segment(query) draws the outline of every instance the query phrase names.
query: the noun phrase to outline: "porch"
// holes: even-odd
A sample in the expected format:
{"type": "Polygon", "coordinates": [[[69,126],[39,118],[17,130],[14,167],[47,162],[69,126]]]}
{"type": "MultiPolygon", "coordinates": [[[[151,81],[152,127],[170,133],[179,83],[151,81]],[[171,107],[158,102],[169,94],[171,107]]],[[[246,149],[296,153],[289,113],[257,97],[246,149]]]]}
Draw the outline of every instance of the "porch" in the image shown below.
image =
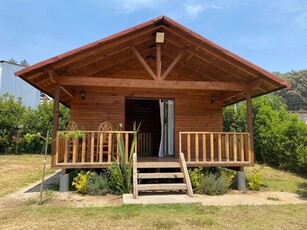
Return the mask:
{"type": "MultiPolygon", "coordinates": [[[[145,135],[139,132],[136,147],[137,161],[149,167],[154,167],[156,162],[164,162],[165,167],[172,167],[172,162],[179,162],[179,153],[183,153],[188,167],[216,167],[220,166],[231,167],[239,167],[248,166],[253,164],[253,157],[251,149],[249,133],[209,132],[179,132],[179,152],[173,156],[157,157],[147,157],[144,151],[149,151],[151,143],[150,139],[144,137],[150,137],[150,135],[145,135]]],[[[58,131],[56,141],[56,154],[52,156],[53,167],[65,169],[82,168],[107,168],[115,159],[119,160],[120,155],[117,146],[117,135],[122,135],[125,147],[125,156],[128,160],[130,156],[129,151],[133,135],[133,131],[81,131],[81,136],[74,136],[74,131],[58,131]]]]}

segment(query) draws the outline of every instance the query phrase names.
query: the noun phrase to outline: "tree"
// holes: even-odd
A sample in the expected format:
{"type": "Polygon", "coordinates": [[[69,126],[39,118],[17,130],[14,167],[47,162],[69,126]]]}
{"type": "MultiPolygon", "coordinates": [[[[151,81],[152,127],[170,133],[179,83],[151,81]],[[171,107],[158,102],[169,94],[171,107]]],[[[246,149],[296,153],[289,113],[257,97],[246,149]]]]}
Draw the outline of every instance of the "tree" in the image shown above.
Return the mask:
{"type": "MultiPolygon", "coordinates": [[[[44,144],[40,139],[36,139],[28,143],[24,137],[28,134],[36,134],[41,133],[42,136],[46,135],[48,129],[51,133],[53,120],[53,101],[48,101],[46,100],[35,109],[28,108],[22,105],[21,97],[16,100],[13,95],[5,94],[0,97],[0,153],[39,153],[43,152],[44,144]]],[[[65,130],[69,120],[69,109],[60,104],[59,115],[59,130],[65,130]]]]}
{"type": "Polygon", "coordinates": [[[0,97],[0,115],[1,113],[0,120],[0,153],[9,153],[18,152],[18,146],[20,143],[21,138],[20,129],[24,126],[22,121],[23,115],[29,110],[24,106],[22,104],[22,99],[18,98],[16,102],[14,96],[10,95],[7,93],[0,97]]]}
{"type": "MultiPolygon", "coordinates": [[[[28,133],[33,134],[40,133],[43,135],[45,135],[49,129],[50,133],[53,127],[53,101],[44,100],[38,107],[36,110],[32,110],[24,116],[24,126],[22,134],[25,135],[28,133]]],[[[59,130],[66,130],[67,125],[69,121],[69,109],[60,104],[59,113],[59,130]]],[[[28,152],[41,153],[44,147],[44,143],[40,139],[36,139],[30,143],[25,143],[26,148],[24,151],[28,152]]],[[[50,147],[47,149],[51,149],[50,147]]]]}
{"type": "Polygon", "coordinates": [[[307,70],[303,70],[299,71],[293,71],[283,74],[279,73],[275,73],[278,75],[286,80],[287,80],[292,84],[292,88],[290,90],[286,89],[276,92],[276,95],[282,96],[290,111],[307,110],[307,70]]]}
{"type": "MultiPolygon", "coordinates": [[[[280,96],[273,95],[266,95],[253,99],[253,111],[254,133],[255,155],[256,161],[280,168],[294,171],[307,173],[307,125],[294,114],[287,112],[287,107],[280,96]]],[[[246,124],[246,108],[245,103],[239,103],[235,106],[229,106],[224,109],[224,130],[227,131],[239,131],[237,132],[247,131],[246,124]]]]}
{"type": "Polygon", "coordinates": [[[11,58],[7,61],[14,64],[18,64],[17,60],[13,59],[15,58],[11,58]]]}
{"type": "Polygon", "coordinates": [[[26,67],[30,65],[27,61],[28,60],[24,59],[20,62],[20,66],[21,65],[26,67]]]}

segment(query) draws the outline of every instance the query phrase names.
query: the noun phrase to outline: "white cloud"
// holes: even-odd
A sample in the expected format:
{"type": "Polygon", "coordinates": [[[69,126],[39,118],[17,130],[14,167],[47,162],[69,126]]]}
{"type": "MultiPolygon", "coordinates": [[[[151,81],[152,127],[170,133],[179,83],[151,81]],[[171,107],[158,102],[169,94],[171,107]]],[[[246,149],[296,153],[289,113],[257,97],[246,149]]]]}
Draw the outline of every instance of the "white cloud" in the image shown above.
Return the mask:
{"type": "Polygon", "coordinates": [[[158,16],[162,13],[171,14],[175,14],[179,16],[183,13],[189,16],[196,17],[205,10],[213,9],[215,10],[223,8],[229,6],[229,2],[234,0],[209,0],[205,1],[201,0],[89,0],[102,4],[109,4],[114,8],[117,13],[124,14],[128,14],[137,12],[143,10],[150,10],[157,13],[158,16]]]}
{"type": "Polygon", "coordinates": [[[199,4],[193,4],[189,5],[185,5],[184,7],[187,13],[192,16],[196,16],[204,10],[206,8],[203,5],[199,4]]]}

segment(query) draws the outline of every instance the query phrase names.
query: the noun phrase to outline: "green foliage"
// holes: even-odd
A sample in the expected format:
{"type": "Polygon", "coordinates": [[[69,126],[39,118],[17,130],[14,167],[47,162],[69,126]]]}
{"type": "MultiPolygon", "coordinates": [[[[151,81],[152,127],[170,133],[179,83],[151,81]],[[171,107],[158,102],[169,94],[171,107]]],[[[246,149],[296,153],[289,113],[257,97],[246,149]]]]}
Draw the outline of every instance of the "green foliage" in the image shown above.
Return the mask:
{"type": "Polygon", "coordinates": [[[109,191],[108,181],[107,177],[103,175],[99,175],[95,173],[93,176],[88,179],[87,184],[87,194],[92,195],[106,195],[109,191]]]}
{"type": "Polygon", "coordinates": [[[215,195],[221,195],[227,193],[227,191],[229,188],[232,182],[232,181],[227,174],[223,171],[222,170],[219,174],[207,173],[203,178],[196,192],[200,194],[215,195]]]}
{"type": "MultiPolygon", "coordinates": [[[[253,99],[253,110],[254,132],[255,153],[256,161],[283,169],[290,170],[302,173],[307,173],[306,165],[307,153],[306,149],[307,143],[307,125],[294,114],[287,112],[287,107],[280,96],[272,95],[266,95],[253,99]]],[[[224,109],[224,131],[246,131],[246,108],[245,103],[239,103],[235,106],[229,106],[224,109]]]]}
{"type": "Polygon", "coordinates": [[[82,170],[78,173],[77,177],[74,178],[72,184],[76,189],[79,193],[83,194],[87,194],[88,192],[88,181],[97,173],[89,171],[86,172],[82,170]]]}
{"type": "MultiPolygon", "coordinates": [[[[44,141],[40,138],[33,138],[39,134],[42,136],[46,135],[47,130],[52,130],[53,116],[53,101],[45,101],[34,110],[26,107],[22,105],[21,97],[16,100],[13,95],[5,94],[0,97],[0,153],[41,153],[44,149],[44,141]]],[[[69,109],[61,105],[60,104],[59,117],[59,130],[65,130],[69,120],[69,109]]],[[[51,150],[50,145],[47,149],[51,150]]]]}
{"type": "Polygon", "coordinates": [[[133,129],[134,131],[133,138],[130,149],[130,155],[128,161],[128,167],[126,164],[125,147],[125,143],[123,137],[119,132],[117,135],[117,146],[119,154],[119,162],[118,160],[114,158],[114,162],[110,167],[109,165],[108,170],[109,180],[112,181],[110,185],[110,189],[111,189],[113,193],[119,193],[121,194],[126,193],[130,193],[131,191],[132,186],[131,182],[132,170],[132,163],[133,165],[132,158],[134,151],[135,153],[135,148],[137,140],[137,133],[139,130],[140,124],[136,129],[136,124],[134,123],[133,129]]]}
{"type": "Polygon", "coordinates": [[[282,96],[282,97],[287,105],[289,110],[294,111],[303,110],[307,110],[307,70],[301,70],[299,71],[292,71],[284,74],[278,73],[276,74],[283,78],[291,83],[292,87],[291,89],[284,89],[277,92],[276,93],[277,95],[282,96]]]}
{"type": "Polygon", "coordinates": [[[22,101],[20,97],[15,101],[15,97],[7,93],[0,97],[0,115],[1,113],[0,120],[0,153],[15,153],[19,151],[23,142],[22,138],[20,138],[22,135],[20,130],[23,126],[23,117],[29,109],[22,105],[22,101]]]}
{"type": "Polygon", "coordinates": [[[246,177],[248,189],[255,191],[259,191],[263,183],[262,174],[260,170],[261,169],[255,169],[246,177]]]}
{"type": "Polygon", "coordinates": [[[74,137],[81,138],[83,136],[83,132],[80,130],[75,130],[75,131],[59,132],[59,136],[64,137],[67,139],[76,138],[74,137]]]}
{"type": "Polygon", "coordinates": [[[199,187],[201,182],[204,177],[203,168],[201,167],[197,167],[199,168],[189,169],[188,171],[192,186],[193,190],[197,190],[199,187]]]}

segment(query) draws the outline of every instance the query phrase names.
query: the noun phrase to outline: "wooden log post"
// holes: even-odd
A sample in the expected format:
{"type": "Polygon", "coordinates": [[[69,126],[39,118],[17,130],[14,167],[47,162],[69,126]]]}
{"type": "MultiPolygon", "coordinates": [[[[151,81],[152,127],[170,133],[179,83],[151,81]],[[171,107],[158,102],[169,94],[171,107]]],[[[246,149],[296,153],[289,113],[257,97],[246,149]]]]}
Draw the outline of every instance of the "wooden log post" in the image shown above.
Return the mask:
{"type": "MultiPolygon", "coordinates": [[[[58,84],[56,84],[54,88],[54,98],[53,117],[53,123],[52,136],[52,140],[56,140],[57,136],[58,127],[59,121],[59,110],[60,92],[60,85],[58,84]]],[[[56,141],[53,141],[52,144],[52,149],[51,151],[52,155],[51,166],[55,166],[57,162],[56,161],[56,156],[55,158],[56,152],[56,141]]]]}
{"type": "Polygon", "coordinates": [[[252,92],[248,91],[246,93],[247,112],[247,119],[248,131],[250,135],[250,144],[249,142],[250,150],[250,161],[253,166],[254,162],[254,143],[253,126],[252,109],[252,102],[251,93],[252,92]]]}

